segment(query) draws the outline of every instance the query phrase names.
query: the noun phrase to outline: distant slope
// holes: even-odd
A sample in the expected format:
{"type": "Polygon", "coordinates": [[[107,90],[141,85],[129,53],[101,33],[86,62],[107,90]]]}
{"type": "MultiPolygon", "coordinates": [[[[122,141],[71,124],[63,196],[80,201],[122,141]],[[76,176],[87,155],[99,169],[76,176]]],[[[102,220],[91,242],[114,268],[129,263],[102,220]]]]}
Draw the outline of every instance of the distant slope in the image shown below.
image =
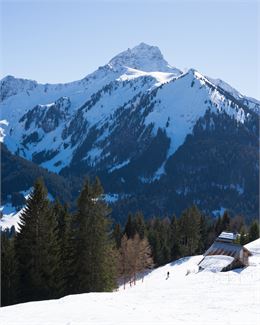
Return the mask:
{"type": "Polygon", "coordinates": [[[55,196],[64,202],[71,202],[73,189],[75,189],[75,186],[73,182],[66,180],[61,176],[48,171],[31,162],[20,157],[15,155],[11,154],[4,144],[1,144],[1,171],[2,175],[1,180],[1,185],[2,189],[1,194],[1,200],[3,205],[8,199],[8,196],[22,191],[26,191],[33,186],[34,183],[37,178],[42,177],[49,191],[55,199],[55,196]]]}

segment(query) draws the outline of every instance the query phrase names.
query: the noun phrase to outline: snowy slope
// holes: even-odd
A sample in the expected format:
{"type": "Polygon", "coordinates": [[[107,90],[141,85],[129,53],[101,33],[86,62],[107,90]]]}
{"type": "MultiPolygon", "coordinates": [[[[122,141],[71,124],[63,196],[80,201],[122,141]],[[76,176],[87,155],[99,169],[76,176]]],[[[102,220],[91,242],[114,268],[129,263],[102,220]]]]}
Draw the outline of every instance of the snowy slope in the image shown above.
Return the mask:
{"type": "MultiPolygon", "coordinates": [[[[19,209],[15,208],[10,202],[6,204],[1,206],[0,207],[0,211],[2,215],[0,219],[0,231],[4,231],[8,229],[10,230],[14,225],[16,232],[19,232],[20,227],[19,229],[20,216],[24,209],[24,207],[19,209]]],[[[28,199],[33,188],[31,188],[26,191],[23,191],[19,193],[22,194],[26,200],[28,199]]],[[[52,194],[48,193],[48,198],[50,201],[54,201],[52,194]]]]}
{"type": "MultiPolygon", "coordinates": [[[[211,324],[234,325],[244,324],[251,325],[259,324],[260,320],[259,306],[260,302],[260,264],[242,269],[221,273],[215,273],[207,271],[196,273],[198,269],[197,265],[203,256],[195,256],[181,259],[173,263],[156,269],[144,278],[144,282],[138,281],[135,287],[120,288],[116,293],[93,293],[69,296],[56,300],[26,303],[2,308],[0,312],[0,322],[4,325],[69,325],[96,324],[100,325],[143,324],[171,324],[182,325],[191,324],[206,325],[211,324]],[[166,275],[169,270],[170,278],[166,281],[166,275]]],[[[259,244],[259,240],[248,245],[253,249],[259,244]]]]}
{"type": "Polygon", "coordinates": [[[20,220],[20,215],[22,211],[22,208],[20,211],[16,211],[16,208],[14,207],[10,204],[6,204],[5,206],[2,206],[1,205],[0,210],[3,215],[0,219],[0,230],[5,231],[6,229],[10,229],[14,226],[16,231],[20,230],[18,225],[20,220]]]}

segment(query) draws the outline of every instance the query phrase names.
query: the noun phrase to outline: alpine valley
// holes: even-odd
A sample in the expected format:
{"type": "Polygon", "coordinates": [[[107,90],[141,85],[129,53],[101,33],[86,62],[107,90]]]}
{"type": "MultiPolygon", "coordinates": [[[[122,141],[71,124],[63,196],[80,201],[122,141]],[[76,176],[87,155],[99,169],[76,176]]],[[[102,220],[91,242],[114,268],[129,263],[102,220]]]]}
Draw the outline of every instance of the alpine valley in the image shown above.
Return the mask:
{"type": "Polygon", "coordinates": [[[74,202],[85,177],[99,176],[105,190],[105,199],[112,204],[114,218],[121,220],[131,211],[142,210],[146,216],[178,214],[188,206],[195,204],[206,213],[214,215],[226,209],[235,214],[243,214],[248,220],[256,217],[259,210],[259,101],[242,95],[224,81],[207,77],[193,69],[184,72],[168,64],[157,47],[143,43],[120,53],[103,66],[81,80],[64,84],[40,84],[35,81],[7,76],[0,81],[0,95],[2,156],[2,205],[15,204],[14,197],[29,190],[38,176],[42,175],[53,197],[60,196],[60,200],[74,202]]]}

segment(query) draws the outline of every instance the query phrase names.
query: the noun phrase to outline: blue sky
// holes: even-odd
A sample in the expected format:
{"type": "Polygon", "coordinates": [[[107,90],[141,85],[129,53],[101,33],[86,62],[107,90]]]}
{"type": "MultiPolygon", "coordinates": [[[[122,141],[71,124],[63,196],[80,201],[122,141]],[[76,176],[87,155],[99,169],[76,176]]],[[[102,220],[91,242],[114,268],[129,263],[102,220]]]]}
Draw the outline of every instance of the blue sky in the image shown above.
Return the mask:
{"type": "Polygon", "coordinates": [[[99,66],[106,64],[113,56],[126,49],[142,42],[158,46],[169,63],[181,69],[192,68],[198,69],[202,73],[215,78],[221,78],[246,95],[260,99],[260,85],[257,81],[257,69],[259,53],[259,3],[255,0],[239,1],[232,0],[206,1],[189,1],[123,0],[112,1],[108,0],[82,1],[43,0],[23,1],[1,0],[1,56],[0,77],[10,74],[19,77],[32,79],[42,82],[66,82],[80,79],[92,72],[99,66]]]}

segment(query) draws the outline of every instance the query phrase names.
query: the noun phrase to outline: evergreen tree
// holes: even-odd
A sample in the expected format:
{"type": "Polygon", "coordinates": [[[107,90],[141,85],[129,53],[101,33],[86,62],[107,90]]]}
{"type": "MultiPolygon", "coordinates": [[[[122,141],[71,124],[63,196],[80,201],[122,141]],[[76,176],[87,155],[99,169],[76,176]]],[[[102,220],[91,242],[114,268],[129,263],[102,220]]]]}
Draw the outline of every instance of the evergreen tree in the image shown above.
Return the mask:
{"type": "Polygon", "coordinates": [[[59,271],[59,295],[64,296],[62,295],[67,295],[73,292],[72,287],[71,289],[72,277],[71,270],[73,261],[72,258],[73,254],[72,251],[73,247],[72,240],[72,230],[71,228],[72,218],[69,212],[66,203],[64,206],[60,203],[58,199],[56,199],[52,208],[52,213],[53,217],[56,221],[57,225],[57,231],[59,251],[60,264],[59,271]]]}
{"type": "Polygon", "coordinates": [[[249,229],[249,242],[253,241],[259,238],[259,225],[257,221],[256,220],[252,222],[249,229]]]}
{"type": "Polygon", "coordinates": [[[52,216],[47,197],[47,191],[42,180],[37,180],[32,193],[30,194],[20,218],[20,229],[15,238],[15,253],[18,265],[19,287],[19,301],[40,300],[57,297],[58,293],[57,285],[59,285],[57,268],[59,267],[58,248],[57,225],[54,218],[52,216]]]}
{"type": "Polygon", "coordinates": [[[17,265],[15,257],[14,248],[14,238],[9,238],[8,233],[3,231],[1,234],[1,302],[0,306],[5,306],[13,304],[17,302],[17,265]]]}
{"type": "Polygon", "coordinates": [[[204,252],[207,247],[207,242],[209,229],[207,221],[207,218],[203,215],[201,215],[200,218],[200,235],[198,247],[197,253],[200,254],[204,253],[204,252]]]}
{"type": "Polygon", "coordinates": [[[153,255],[155,264],[158,266],[161,265],[168,263],[171,259],[171,244],[170,242],[171,238],[171,234],[170,223],[168,218],[166,218],[162,220],[158,218],[154,218],[148,225],[148,239],[150,244],[152,248],[153,255]]]}
{"type": "Polygon", "coordinates": [[[107,205],[102,201],[101,197],[103,193],[102,186],[97,178],[93,185],[87,180],[79,197],[78,202],[78,210],[74,218],[73,232],[74,232],[73,240],[75,246],[73,251],[74,279],[74,288],[76,293],[99,291],[111,291],[115,286],[115,261],[111,243],[109,237],[109,222],[107,216],[110,211],[107,205]]]}
{"type": "Polygon", "coordinates": [[[245,227],[242,227],[241,230],[239,239],[239,243],[242,245],[244,245],[248,243],[249,242],[248,237],[248,235],[245,229],[245,227]]]}
{"type": "Polygon", "coordinates": [[[145,239],[144,238],[146,234],[146,228],[143,214],[141,212],[137,212],[135,215],[134,222],[135,233],[138,233],[141,239],[145,239]]]}
{"type": "Polygon", "coordinates": [[[114,228],[113,231],[112,236],[115,242],[116,248],[119,249],[121,244],[121,240],[123,235],[122,233],[120,224],[117,223],[114,228]]]}
{"type": "Polygon", "coordinates": [[[178,224],[176,216],[173,216],[170,227],[171,227],[170,232],[171,230],[171,237],[170,241],[171,249],[171,259],[174,260],[175,260],[180,257],[180,248],[179,237],[179,233],[178,224]]]}
{"type": "Polygon", "coordinates": [[[129,212],[128,216],[124,231],[124,234],[126,234],[128,238],[133,238],[136,233],[136,230],[134,218],[131,212],[130,214],[129,212]]]}
{"type": "Polygon", "coordinates": [[[222,217],[221,222],[221,232],[224,231],[230,231],[230,221],[231,223],[230,217],[227,211],[225,211],[222,217]]]}
{"type": "Polygon", "coordinates": [[[200,212],[196,206],[192,206],[192,207],[185,210],[182,214],[179,220],[180,238],[180,246],[182,255],[186,256],[187,255],[193,255],[197,252],[199,248],[199,244],[201,236],[200,231],[200,226],[201,216],[200,212]]]}

